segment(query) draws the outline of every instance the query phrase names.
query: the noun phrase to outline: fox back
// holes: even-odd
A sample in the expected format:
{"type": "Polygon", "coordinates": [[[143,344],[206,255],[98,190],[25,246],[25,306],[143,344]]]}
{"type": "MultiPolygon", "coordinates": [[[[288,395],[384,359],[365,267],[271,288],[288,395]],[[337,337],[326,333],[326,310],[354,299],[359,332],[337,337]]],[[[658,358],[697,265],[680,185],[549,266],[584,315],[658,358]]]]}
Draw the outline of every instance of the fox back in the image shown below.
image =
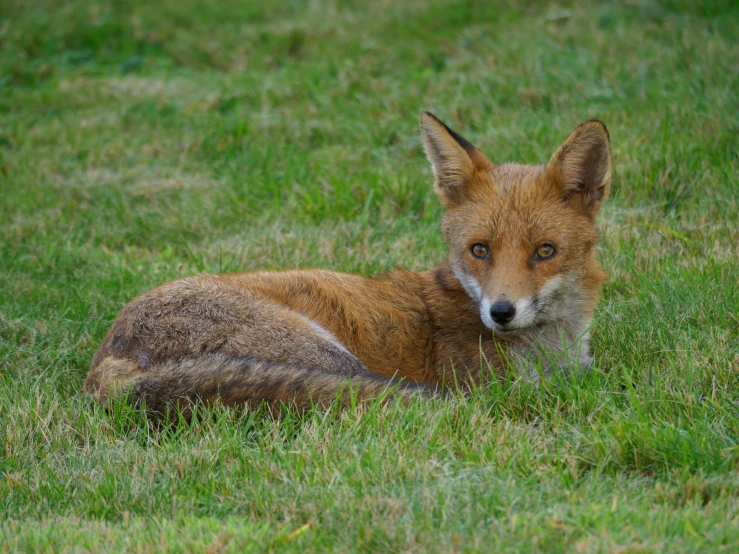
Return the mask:
{"type": "Polygon", "coordinates": [[[593,120],[579,126],[544,165],[494,164],[468,141],[427,112],[421,118],[423,145],[434,172],[434,190],[446,209],[441,227],[449,249],[448,261],[421,274],[400,270],[375,278],[316,270],[191,277],[168,283],[133,300],[118,316],[93,360],[84,390],[105,404],[119,393],[159,415],[178,405],[186,416],[197,402],[228,404],[291,403],[304,407],[333,401],[348,402],[352,394],[361,399],[434,394],[452,385],[459,387],[501,376],[506,367],[514,366],[524,378],[536,380],[557,370],[578,370],[591,364],[588,342],[593,310],[605,275],[597,264],[595,216],[609,191],[611,167],[609,138],[604,124],[593,120]]]}

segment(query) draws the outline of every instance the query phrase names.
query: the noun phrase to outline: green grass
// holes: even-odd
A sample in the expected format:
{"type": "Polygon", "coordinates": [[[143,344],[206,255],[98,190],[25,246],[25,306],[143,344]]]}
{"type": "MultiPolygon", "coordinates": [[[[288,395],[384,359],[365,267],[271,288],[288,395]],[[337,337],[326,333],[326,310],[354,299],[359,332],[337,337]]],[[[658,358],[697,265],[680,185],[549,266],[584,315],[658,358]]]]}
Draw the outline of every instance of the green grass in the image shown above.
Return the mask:
{"type": "Polygon", "coordinates": [[[0,9],[0,551],[243,551],[734,552],[739,540],[739,76],[739,10],[729,2],[650,1],[571,3],[452,1],[186,2],[5,0],[0,9]],[[439,214],[417,129],[420,109],[431,109],[496,161],[544,162],[578,122],[595,116],[607,123],[612,137],[615,172],[613,192],[600,217],[602,263],[610,275],[593,329],[596,369],[583,380],[537,388],[511,381],[469,398],[274,417],[266,413],[216,411],[197,423],[161,432],[124,407],[109,415],[78,394],[93,352],[120,308],[138,293],[185,274],[312,266],[373,274],[401,266],[420,271],[444,259],[439,214]]]}

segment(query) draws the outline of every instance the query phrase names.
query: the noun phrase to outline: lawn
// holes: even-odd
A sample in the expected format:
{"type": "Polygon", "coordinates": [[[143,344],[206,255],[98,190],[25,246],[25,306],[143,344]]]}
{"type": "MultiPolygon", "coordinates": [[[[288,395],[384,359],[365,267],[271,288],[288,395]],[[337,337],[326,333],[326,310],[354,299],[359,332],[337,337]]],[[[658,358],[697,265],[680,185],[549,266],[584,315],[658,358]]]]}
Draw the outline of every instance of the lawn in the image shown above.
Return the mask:
{"type": "Polygon", "coordinates": [[[3,0],[0,9],[0,551],[262,552],[273,551],[516,552],[737,552],[739,536],[739,7],[730,1],[539,2],[331,0],[269,2],[3,0]],[[374,275],[400,266],[419,271],[443,260],[446,251],[438,227],[440,214],[417,128],[421,109],[430,109],[496,161],[544,162],[580,121],[596,117],[610,128],[615,173],[612,194],[599,217],[601,263],[610,275],[593,326],[595,368],[584,379],[535,386],[512,379],[466,397],[306,414],[214,410],[194,424],[158,430],[124,404],[107,413],[79,394],[91,357],[120,308],[134,296],[170,279],[199,273],[318,267],[374,275]]]}

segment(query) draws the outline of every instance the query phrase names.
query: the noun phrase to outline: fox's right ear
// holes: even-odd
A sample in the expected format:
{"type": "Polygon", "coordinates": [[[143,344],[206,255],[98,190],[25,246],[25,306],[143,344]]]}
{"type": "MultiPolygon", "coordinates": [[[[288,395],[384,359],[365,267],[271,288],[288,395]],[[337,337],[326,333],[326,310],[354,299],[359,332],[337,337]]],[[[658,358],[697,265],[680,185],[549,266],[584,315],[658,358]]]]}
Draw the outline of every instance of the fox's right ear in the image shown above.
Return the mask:
{"type": "Polygon", "coordinates": [[[443,205],[447,206],[460,203],[464,198],[466,188],[471,177],[480,163],[490,163],[471,143],[450,129],[430,112],[423,112],[421,118],[421,132],[425,153],[431,164],[435,178],[434,190],[443,205]]]}

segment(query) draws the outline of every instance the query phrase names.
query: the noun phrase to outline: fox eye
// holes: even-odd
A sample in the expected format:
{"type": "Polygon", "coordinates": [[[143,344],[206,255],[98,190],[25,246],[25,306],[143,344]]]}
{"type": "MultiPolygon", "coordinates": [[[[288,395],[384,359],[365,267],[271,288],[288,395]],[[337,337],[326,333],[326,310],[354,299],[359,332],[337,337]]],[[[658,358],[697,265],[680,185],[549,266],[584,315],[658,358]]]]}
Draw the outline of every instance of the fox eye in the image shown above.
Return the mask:
{"type": "Polygon", "coordinates": [[[489,254],[489,250],[488,247],[480,243],[475,243],[470,249],[471,253],[475,258],[482,259],[486,258],[489,254]]]}
{"type": "Polygon", "coordinates": [[[550,244],[544,244],[539,246],[536,252],[536,257],[542,260],[552,258],[556,252],[555,248],[550,244]]]}

